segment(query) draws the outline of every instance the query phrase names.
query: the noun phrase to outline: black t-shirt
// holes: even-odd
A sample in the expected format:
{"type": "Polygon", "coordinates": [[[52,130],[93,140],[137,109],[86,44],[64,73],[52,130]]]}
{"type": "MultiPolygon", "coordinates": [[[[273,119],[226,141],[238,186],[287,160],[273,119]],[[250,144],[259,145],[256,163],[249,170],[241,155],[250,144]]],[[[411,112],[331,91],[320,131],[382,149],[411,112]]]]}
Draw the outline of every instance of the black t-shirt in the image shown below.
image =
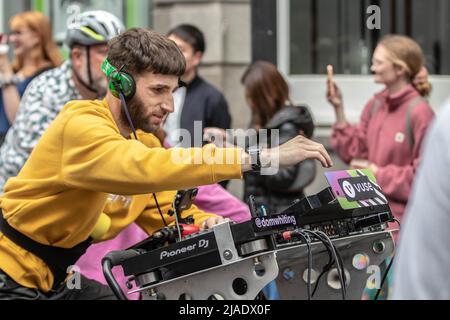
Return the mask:
{"type": "MultiPolygon", "coordinates": [[[[222,93],[199,76],[197,75],[187,87],[187,93],[181,115],[180,120],[180,127],[189,131],[191,135],[191,144],[187,147],[201,147],[203,132],[204,127],[216,127],[226,129],[231,128],[231,118],[227,102],[222,93]],[[201,121],[201,130],[197,129],[197,133],[194,132],[194,125],[195,121],[201,121]],[[196,138],[197,143],[194,145],[194,133],[201,136],[196,138]]],[[[186,147],[186,141],[181,144],[186,147]]]]}

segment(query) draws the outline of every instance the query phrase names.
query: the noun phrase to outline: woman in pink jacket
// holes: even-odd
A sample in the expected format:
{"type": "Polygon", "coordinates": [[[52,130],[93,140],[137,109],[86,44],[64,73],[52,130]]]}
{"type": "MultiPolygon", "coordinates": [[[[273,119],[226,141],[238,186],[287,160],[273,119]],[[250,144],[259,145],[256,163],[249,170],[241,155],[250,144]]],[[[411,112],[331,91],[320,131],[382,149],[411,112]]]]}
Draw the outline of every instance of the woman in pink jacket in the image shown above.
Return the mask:
{"type": "Polygon", "coordinates": [[[331,140],[333,148],[341,158],[353,168],[370,168],[374,173],[378,182],[388,199],[390,207],[395,217],[401,221],[410,193],[412,184],[419,162],[423,138],[434,116],[432,109],[424,98],[431,92],[431,87],[424,78],[424,55],[418,44],[413,40],[405,36],[397,35],[388,35],[381,40],[376,48],[373,56],[371,69],[376,83],[384,84],[385,88],[370,99],[363,110],[359,124],[352,125],[346,120],[343,101],[340,91],[330,77],[328,81],[327,99],[333,105],[336,117],[331,140]]]}

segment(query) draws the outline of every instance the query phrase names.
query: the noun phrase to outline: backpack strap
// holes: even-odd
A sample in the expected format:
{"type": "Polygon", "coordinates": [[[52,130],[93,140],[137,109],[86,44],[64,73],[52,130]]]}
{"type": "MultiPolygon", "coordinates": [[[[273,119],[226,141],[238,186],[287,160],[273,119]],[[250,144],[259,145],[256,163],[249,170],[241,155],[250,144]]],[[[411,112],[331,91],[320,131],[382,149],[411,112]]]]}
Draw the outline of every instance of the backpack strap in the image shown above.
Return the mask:
{"type": "Polygon", "coordinates": [[[411,115],[413,110],[416,106],[422,102],[426,102],[425,101],[421,96],[418,96],[411,100],[411,101],[408,106],[406,117],[406,132],[411,152],[412,152],[414,148],[415,142],[414,132],[412,126],[412,122],[411,115]]]}
{"type": "Polygon", "coordinates": [[[378,110],[382,105],[382,101],[380,99],[376,98],[375,99],[371,107],[369,114],[369,121],[378,110]]]}
{"type": "Polygon", "coordinates": [[[68,268],[74,265],[85,252],[92,243],[93,239],[90,238],[71,248],[64,248],[41,244],[23,234],[11,226],[9,224],[4,217],[2,212],[0,209],[0,232],[8,239],[18,246],[41,259],[49,268],[54,276],[54,280],[52,289],[57,290],[67,277],[68,268]]]}

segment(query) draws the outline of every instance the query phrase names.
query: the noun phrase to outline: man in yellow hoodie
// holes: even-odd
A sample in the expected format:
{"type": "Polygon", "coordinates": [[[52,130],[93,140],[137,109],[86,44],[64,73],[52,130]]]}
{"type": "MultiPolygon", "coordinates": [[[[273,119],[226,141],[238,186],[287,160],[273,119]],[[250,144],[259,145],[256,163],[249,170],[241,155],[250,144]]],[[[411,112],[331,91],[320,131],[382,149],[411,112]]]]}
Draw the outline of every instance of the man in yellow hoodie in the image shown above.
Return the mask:
{"type": "MultiPolygon", "coordinates": [[[[110,239],[135,220],[149,235],[174,220],[167,213],[176,190],[214,183],[224,180],[242,178],[243,172],[260,168],[277,157],[280,167],[290,166],[309,158],[318,159],[326,168],[333,164],[323,146],[300,136],[277,148],[247,153],[237,148],[221,149],[209,144],[203,148],[165,150],[153,134],[159,129],[168,113],[173,111],[173,93],[179,86],[179,78],[185,71],[185,61],[175,43],[152,31],[141,29],[132,29],[110,41],[108,58],[103,66],[111,81],[106,98],[101,101],[75,101],[68,103],[42,137],[18,176],[7,181],[0,203],[2,214],[0,218],[0,298],[27,299],[112,299],[112,293],[105,285],[83,278],[79,290],[68,290],[65,281],[67,269],[82,255],[91,243],[110,239]],[[157,198],[162,210],[155,210],[157,198]]],[[[194,206],[183,213],[183,218],[192,214],[196,225],[205,228],[221,222],[224,218],[202,212],[194,206]]]]}

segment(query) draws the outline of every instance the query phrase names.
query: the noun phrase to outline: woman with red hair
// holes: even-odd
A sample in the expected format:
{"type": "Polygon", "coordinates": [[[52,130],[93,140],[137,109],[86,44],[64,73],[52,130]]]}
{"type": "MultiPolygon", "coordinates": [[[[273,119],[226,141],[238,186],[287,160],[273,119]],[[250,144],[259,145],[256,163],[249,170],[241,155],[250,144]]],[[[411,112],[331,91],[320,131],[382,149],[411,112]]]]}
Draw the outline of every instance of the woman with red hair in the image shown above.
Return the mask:
{"type": "Polygon", "coordinates": [[[7,131],[14,120],[19,106],[20,98],[23,94],[28,84],[34,77],[46,70],[57,66],[62,62],[58,48],[53,39],[50,23],[46,16],[39,12],[28,11],[30,12],[24,12],[12,17],[9,23],[10,31],[10,36],[3,36],[3,44],[7,43],[11,44],[14,55],[14,59],[12,63],[8,62],[7,49],[0,53],[0,144],[2,143],[7,131]]]}

